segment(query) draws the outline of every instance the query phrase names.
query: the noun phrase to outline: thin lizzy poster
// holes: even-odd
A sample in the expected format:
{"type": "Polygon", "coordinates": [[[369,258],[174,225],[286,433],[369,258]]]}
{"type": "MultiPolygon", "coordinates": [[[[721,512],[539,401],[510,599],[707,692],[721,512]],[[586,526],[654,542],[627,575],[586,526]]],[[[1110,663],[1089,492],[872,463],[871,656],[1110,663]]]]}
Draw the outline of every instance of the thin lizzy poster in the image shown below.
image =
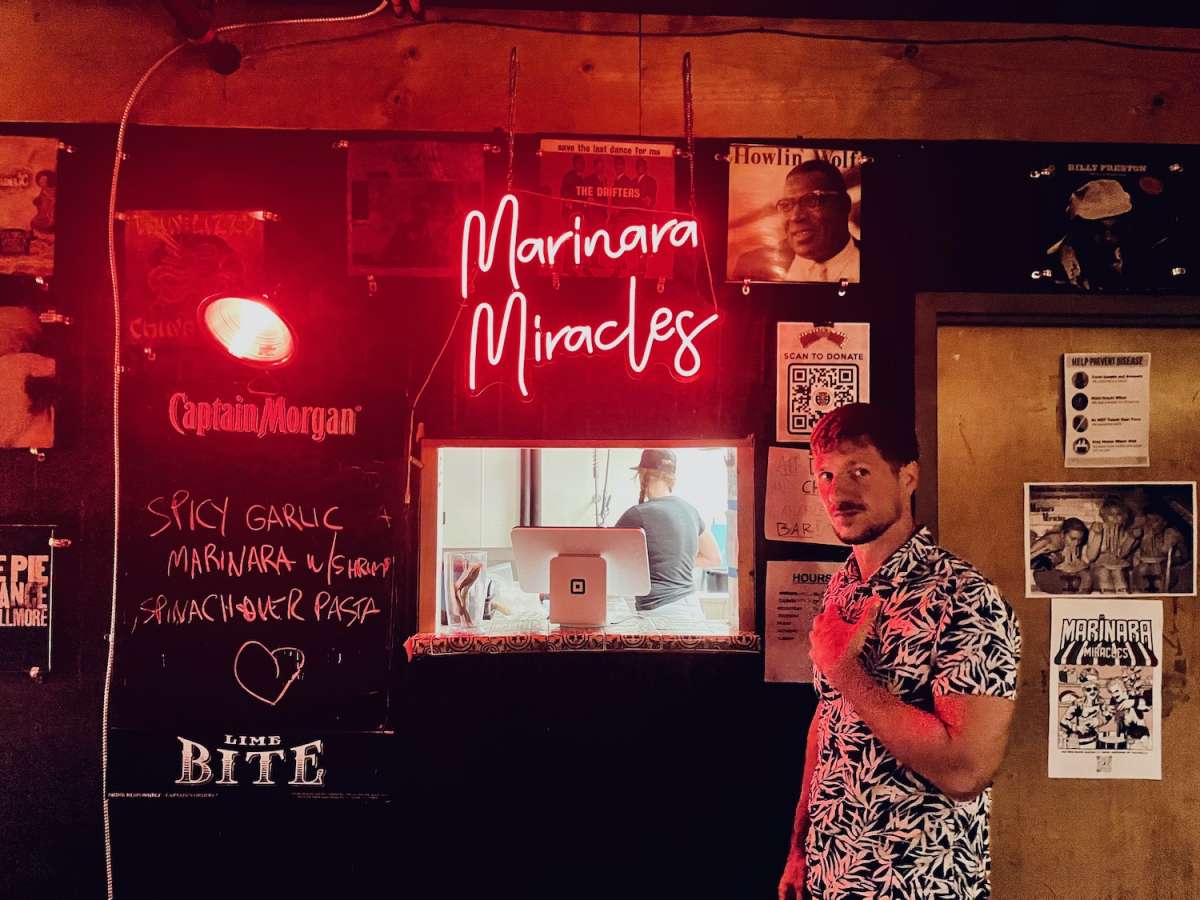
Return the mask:
{"type": "Polygon", "coordinates": [[[774,282],[860,282],[861,204],[862,200],[861,167],[863,154],[856,150],[735,144],[730,147],[727,265],[726,276],[729,281],[774,282]]]}
{"type": "Polygon", "coordinates": [[[1195,482],[1089,483],[1026,483],[1026,520],[1027,592],[1029,596],[1076,595],[1142,596],[1196,596],[1195,482]]]}
{"type": "Polygon", "coordinates": [[[1144,599],[1055,598],[1052,602],[1051,645],[1051,696],[1049,706],[1049,778],[1161,779],[1162,734],[1161,721],[1162,602],[1144,599]]]}
{"type": "Polygon", "coordinates": [[[261,290],[264,253],[264,212],[248,211],[192,210],[133,210],[120,214],[124,224],[124,290],[122,300],[126,339],[140,345],[189,344],[199,340],[197,308],[206,297],[221,292],[261,290]]]}

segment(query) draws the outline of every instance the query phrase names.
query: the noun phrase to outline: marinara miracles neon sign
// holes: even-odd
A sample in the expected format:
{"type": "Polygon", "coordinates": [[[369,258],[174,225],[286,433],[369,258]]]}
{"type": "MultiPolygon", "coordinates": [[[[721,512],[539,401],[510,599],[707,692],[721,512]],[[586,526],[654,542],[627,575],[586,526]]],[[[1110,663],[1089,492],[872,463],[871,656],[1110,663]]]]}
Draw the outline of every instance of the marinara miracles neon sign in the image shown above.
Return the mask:
{"type": "Polygon", "coordinates": [[[517,387],[524,398],[530,397],[526,377],[528,363],[543,364],[565,354],[610,352],[624,345],[630,370],[640,374],[647,367],[657,343],[675,347],[671,363],[672,373],[682,382],[697,377],[703,362],[694,340],[719,317],[715,311],[702,320],[694,310],[658,306],[643,324],[639,318],[636,276],[629,277],[627,317],[590,324],[545,325],[540,314],[530,315],[528,299],[522,289],[517,266],[534,262],[550,267],[567,255],[577,264],[601,254],[615,261],[627,253],[654,254],[665,248],[700,247],[697,222],[672,218],[660,224],[631,224],[615,236],[603,228],[585,235],[580,232],[580,216],[575,216],[573,228],[554,236],[518,238],[519,200],[512,193],[502,196],[491,223],[480,209],[469,212],[463,223],[460,294],[464,301],[469,298],[472,262],[481,274],[493,270],[500,241],[506,242],[509,292],[501,313],[489,300],[477,302],[472,317],[468,366],[468,387],[474,393],[480,391],[478,380],[481,367],[499,368],[506,357],[515,358],[517,387]]]}

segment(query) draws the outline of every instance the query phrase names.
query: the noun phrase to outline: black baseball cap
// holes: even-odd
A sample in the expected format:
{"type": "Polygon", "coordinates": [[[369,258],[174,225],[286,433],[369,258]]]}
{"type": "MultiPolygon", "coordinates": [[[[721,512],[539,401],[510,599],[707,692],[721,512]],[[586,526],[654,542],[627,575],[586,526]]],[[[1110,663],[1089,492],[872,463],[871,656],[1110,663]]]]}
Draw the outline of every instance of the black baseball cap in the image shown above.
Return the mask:
{"type": "Polygon", "coordinates": [[[675,473],[677,468],[677,461],[675,451],[664,448],[648,448],[643,450],[638,466],[630,467],[634,469],[644,469],[675,473]]]}

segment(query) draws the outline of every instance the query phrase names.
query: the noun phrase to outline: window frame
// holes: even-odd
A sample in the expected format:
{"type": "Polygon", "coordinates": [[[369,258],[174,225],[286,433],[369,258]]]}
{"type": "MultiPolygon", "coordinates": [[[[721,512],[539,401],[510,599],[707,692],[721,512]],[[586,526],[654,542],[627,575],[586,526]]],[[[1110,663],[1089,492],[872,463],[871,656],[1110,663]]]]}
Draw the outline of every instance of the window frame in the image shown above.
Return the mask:
{"type": "Polygon", "coordinates": [[[514,439],[425,438],[421,442],[420,451],[421,457],[418,559],[418,602],[417,631],[428,635],[437,632],[437,587],[439,551],[438,536],[438,486],[440,449],[459,447],[557,448],[656,447],[734,447],[736,452],[737,476],[737,607],[736,622],[731,618],[731,628],[739,632],[756,632],[756,553],[754,469],[755,461],[754,436],[749,435],[742,438],[720,438],[664,440],[660,439],[524,440],[514,439]]]}

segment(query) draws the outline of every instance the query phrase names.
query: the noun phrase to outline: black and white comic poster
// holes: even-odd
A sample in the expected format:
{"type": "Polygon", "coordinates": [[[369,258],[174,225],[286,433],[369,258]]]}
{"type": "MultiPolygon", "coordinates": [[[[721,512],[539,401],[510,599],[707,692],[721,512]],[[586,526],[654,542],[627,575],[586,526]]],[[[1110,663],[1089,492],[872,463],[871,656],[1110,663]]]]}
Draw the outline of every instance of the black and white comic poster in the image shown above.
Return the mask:
{"type": "Polygon", "coordinates": [[[1161,779],[1162,738],[1161,717],[1162,683],[1162,602],[1151,599],[1073,598],[1054,598],[1051,607],[1050,657],[1049,752],[1048,774],[1050,778],[1161,779]]]}
{"type": "Polygon", "coordinates": [[[1072,289],[1091,292],[1180,290],[1196,257],[1194,239],[1189,240],[1186,220],[1185,173],[1179,165],[1100,156],[1075,158],[1047,167],[1035,181],[1041,238],[1032,260],[1034,271],[1047,271],[1052,282],[1072,289]]]}
{"type": "Polygon", "coordinates": [[[1064,353],[1064,451],[1066,468],[1116,468],[1149,466],[1150,387],[1150,352],[1107,352],[1103,353],[1064,353]]]}
{"type": "Polygon", "coordinates": [[[52,526],[34,525],[0,525],[0,670],[29,670],[36,666],[44,671],[50,668],[50,649],[53,567],[52,549],[50,543],[55,531],[52,526]]]}
{"type": "Polygon", "coordinates": [[[776,439],[779,443],[807,441],[820,418],[834,409],[852,403],[869,401],[870,356],[869,341],[870,325],[865,323],[842,323],[826,324],[779,322],[777,326],[777,372],[776,439]]]}
{"type": "Polygon", "coordinates": [[[562,235],[579,231],[585,250],[577,257],[566,249],[575,245],[571,240],[550,265],[558,274],[591,277],[632,276],[669,279],[674,273],[675,252],[669,241],[654,238],[656,225],[661,231],[673,217],[677,219],[675,199],[675,148],[674,144],[634,142],[604,138],[568,138],[542,138],[539,148],[540,164],[538,193],[541,197],[536,228],[539,233],[562,235]],[[614,258],[601,248],[618,247],[631,226],[641,226],[651,237],[643,252],[622,252],[614,258]]]}
{"type": "Polygon", "coordinates": [[[729,282],[860,282],[862,178],[863,153],[859,150],[734,144],[729,149],[729,186],[726,277],[729,282]]]}
{"type": "Polygon", "coordinates": [[[479,208],[482,201],[484,174],[483,153],[478,143],[386,140],[350,142],[348,157],[348,187],[349,275],[391,275],[415,277],[443,277],[452,274],[459,259],[463,221],[470,211],[479,208]]]}
{"type": "Polygon", "coordinates": [[[1134,482],[1112,483],[1089,482],[1085,483],[1029,483],[1025,484],[1027,585],[1027,596],[1098,595],[1125,597],[1149,596],[1196,596],[1195,482],[1134,482]]]}
{"type": "Polygon", "coordinates": [[[53,138],[5,136],[0,138],[0,275],[51,276],[54,270],[58,140],[53,138]]]}

